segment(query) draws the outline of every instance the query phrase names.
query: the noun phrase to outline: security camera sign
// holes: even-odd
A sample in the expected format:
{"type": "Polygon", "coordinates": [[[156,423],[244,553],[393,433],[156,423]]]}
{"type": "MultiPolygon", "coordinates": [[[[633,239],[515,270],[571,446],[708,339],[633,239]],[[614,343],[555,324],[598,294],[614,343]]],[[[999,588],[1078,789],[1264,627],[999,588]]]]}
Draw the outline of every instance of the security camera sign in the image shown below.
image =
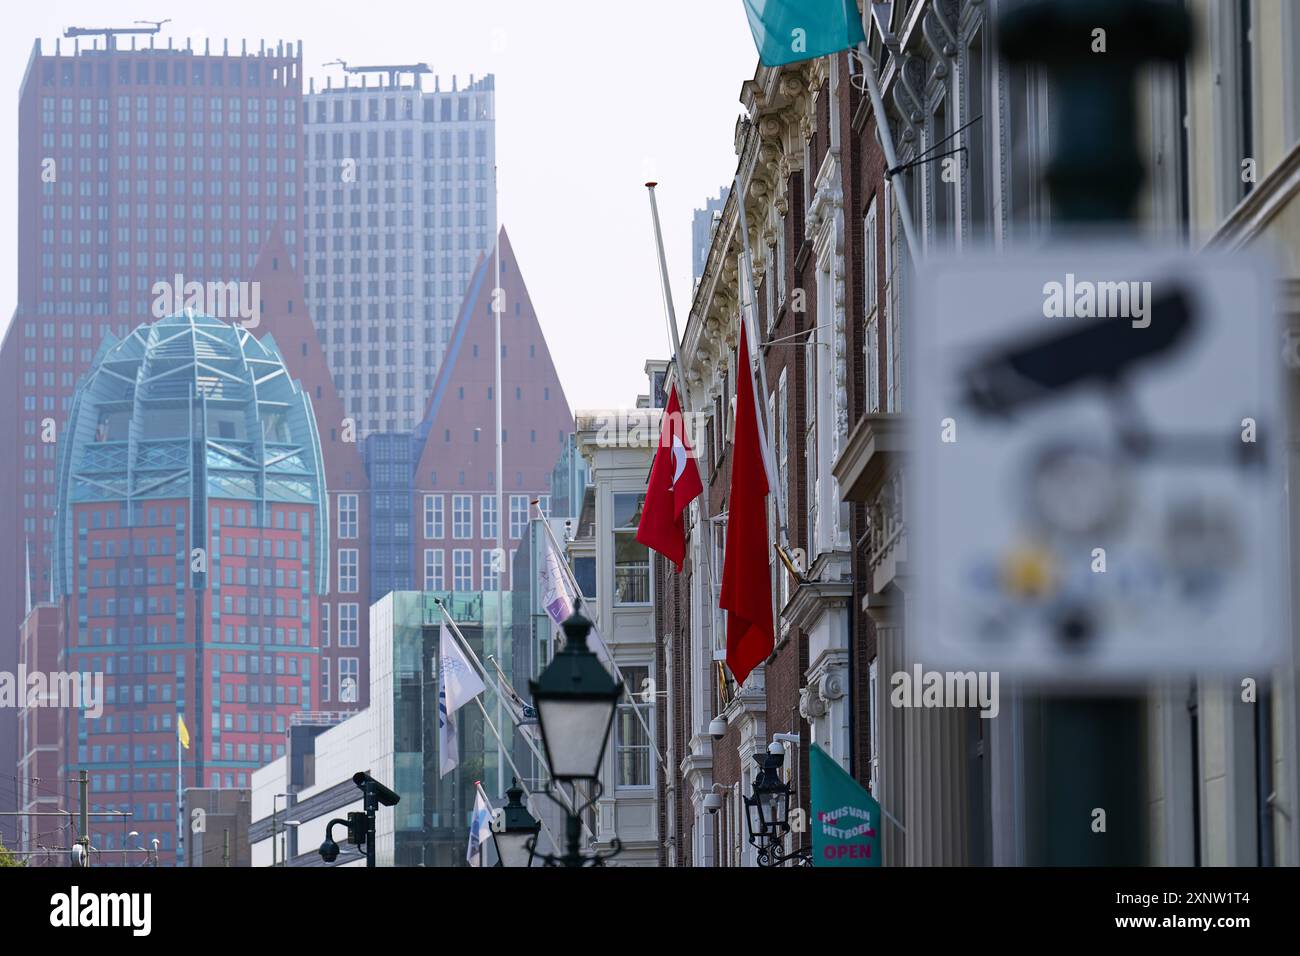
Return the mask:
{"type": "Polygon", "coordinates": [[[905,397],[911,455],[907,502],[911,570],[907,609],[919,659],[928,666],[967,666],[1035,679],[1087,682],[1209,670],[1240,672],[1276,661],[1286,633],[1285,556],[1283,336],[1272,275],[1251,258],[1117,248],[1111,245],[1010,256],[970,256],[925,264],[912,319],[905,397]]]}

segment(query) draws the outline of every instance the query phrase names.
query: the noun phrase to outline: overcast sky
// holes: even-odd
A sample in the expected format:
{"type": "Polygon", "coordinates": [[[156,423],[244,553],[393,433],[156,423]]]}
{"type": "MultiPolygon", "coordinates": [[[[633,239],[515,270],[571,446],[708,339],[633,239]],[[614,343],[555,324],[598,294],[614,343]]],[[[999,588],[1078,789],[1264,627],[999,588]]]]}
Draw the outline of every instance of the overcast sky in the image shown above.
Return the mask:
{"type": "Polygon", "coordinates": [[[129,26],[135,19],[172,17],[159,36],[200,46],[205,38],[248,42],[302,40],[305,77],[342,76],[321,65],[336,58],[359,63],[428,63],[447,88],[452,75],[496,73],[500,218],[509,232],[568,398],[575,408],[631,406],[641,386],[644,359],[668,356],[669,348],[644,181],[655,178],[680,325],[689,309],[691,213],[735,173],[733,138],[741,86],[758,63],[740,0],[661,0],[649,4],[620,0],[423,0],[419,2],[235,0],[204,4],[174,0],[61,0],[7,5],[0,41],[4,71],[0,94],[0,128],[10,134],[0,156],[0,326],[7,326],[15,305],[17,105],[20,85],[36,37],[48,51],[66,27],[129,26]]]}

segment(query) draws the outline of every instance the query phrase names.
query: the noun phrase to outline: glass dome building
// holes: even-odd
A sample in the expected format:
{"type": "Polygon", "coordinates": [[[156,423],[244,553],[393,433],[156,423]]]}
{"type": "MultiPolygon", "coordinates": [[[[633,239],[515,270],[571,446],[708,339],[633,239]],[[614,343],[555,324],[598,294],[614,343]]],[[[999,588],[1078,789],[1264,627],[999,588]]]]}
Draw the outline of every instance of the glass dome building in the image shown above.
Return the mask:
{"type": "Polygon", "coordinates": [[[321,446],[309,397],[289,372],[274,341],[235,324],[202,315],[180,314],[138,327],[123,339],[108,338],[75,393],[68,422],[59,437],[54,589],[64,609],[67,658],[74,669],[104,674],[103,713],[97,720],[81,713],[76,735],[68,734],[66,770],[89,769],[94,804],[133,812],[131,828],[173,850],[177,844],[177,796],[181,787],[247,787],[253,770],[283,755],[286,726],[294,712],[311,710],[319,665],[315,639],[319,598],[329,590],[328,512],[321,446]],[[177,750],[182,715],[191,746],[177,750]]]}

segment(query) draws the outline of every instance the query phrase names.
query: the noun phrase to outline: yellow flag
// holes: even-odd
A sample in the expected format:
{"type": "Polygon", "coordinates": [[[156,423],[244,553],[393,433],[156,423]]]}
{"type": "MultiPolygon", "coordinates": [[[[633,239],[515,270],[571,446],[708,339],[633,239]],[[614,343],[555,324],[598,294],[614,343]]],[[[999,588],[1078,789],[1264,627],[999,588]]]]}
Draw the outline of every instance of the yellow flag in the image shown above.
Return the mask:
{"type": "Polygon", "coordinates": [[[190,747],[190,736],[183,719],[183,715],[178,715],[177,732],[178,738],[184,748],[188,750],[190,747]]]}

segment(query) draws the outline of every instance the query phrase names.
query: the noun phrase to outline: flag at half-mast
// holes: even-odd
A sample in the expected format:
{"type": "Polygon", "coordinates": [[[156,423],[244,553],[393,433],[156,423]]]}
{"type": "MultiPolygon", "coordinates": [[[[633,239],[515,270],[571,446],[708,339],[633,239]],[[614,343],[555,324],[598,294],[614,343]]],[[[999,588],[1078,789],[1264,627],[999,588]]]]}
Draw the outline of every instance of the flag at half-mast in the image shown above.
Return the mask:
{"type": "Polygon", "coordinates": [[[440,777],[444,776],[458,765],[459,758],[457,724],[454,712],[486,689],[483,681],[468,660],[444,620],[440,632],[438,710],[440,741],[440,777]]]}
{"type": "MultiPolygon", "coordinates": [[[[538,583],[543,607],[554,625],[558,627],[573,614],[576,600],[579,596],[571,579],[567,564],[550,529],[548,521],[544,516],[539,519],[543,524],[542,552],[538,568],[538,583]]],[[[612,662],[612,657],[594,624],[587,638],[588,647],[604,662],[612,662]]]]}
{"type": "Polygon", "coordinates": [[[491,839],[491,826],[493,809],[483,790],[480,781],[475,781],[476,799],[471,819],[469,837],[466,857],[471,866],[481,866],[485,843],[491,839]]]}
{"type": "Polygon", "coordinates": [[[649,476],[646,497],[635,539],[670,560],[680,573],[686,550],[685,511],[703,489],[696,459],[687,439],[684,419],[675,384],[671,389],[661,422],[660,438],[649,476]]]}
{"type": "Polygon", "coordinates": [[[770,490],[760,422],[757,414],[752,354],[748,345],[746,322],[741,322],[737,365],[736,404],[724,558],[719,605],[726,613],[726,663],[740,685],[753,669],[773,652],[774,644],[771,577],[769,561],[771,546],[767,521],[767,496],[770,490]]]}

